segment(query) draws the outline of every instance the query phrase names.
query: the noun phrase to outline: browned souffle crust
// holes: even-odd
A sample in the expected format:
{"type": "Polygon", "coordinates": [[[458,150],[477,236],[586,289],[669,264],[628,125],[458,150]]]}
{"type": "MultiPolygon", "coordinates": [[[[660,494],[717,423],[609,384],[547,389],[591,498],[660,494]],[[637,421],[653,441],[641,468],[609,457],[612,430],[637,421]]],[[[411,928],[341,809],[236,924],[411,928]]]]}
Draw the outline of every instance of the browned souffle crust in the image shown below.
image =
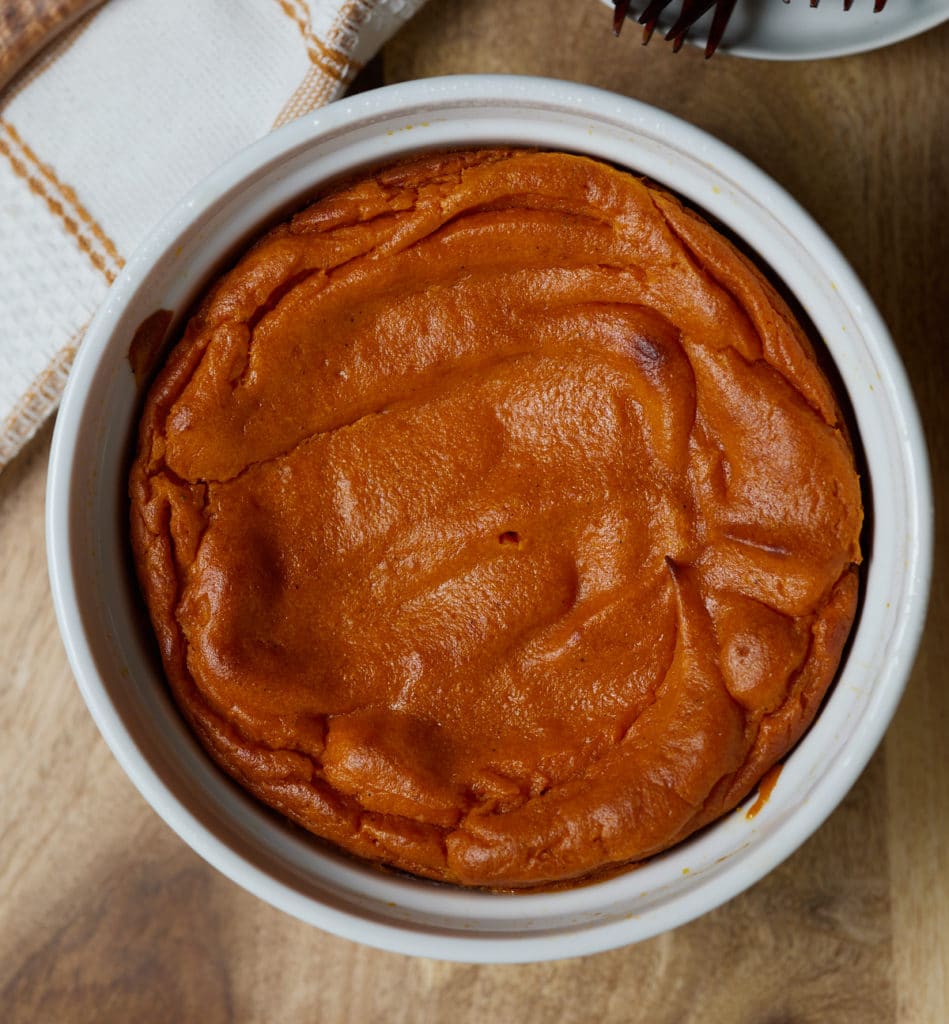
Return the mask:
{"type": "Polygon", "coordinates": [[[305,828],[360,857],[435,879],[475,886],[522,888],[584,880],[662,851],[735,806],[806,730],[834,676],[855,613],[862,509],[858,475],[838,404],[799,325],[767,281],[723,236],[665,192],[597,161],[559,153],[482,150],[423,156],[375,171],[328,194],[264,238],[213,285],[148,393],[131,478],[131,537],[138,573],[176,702],[213,759],[248,791],[305,828]]]}

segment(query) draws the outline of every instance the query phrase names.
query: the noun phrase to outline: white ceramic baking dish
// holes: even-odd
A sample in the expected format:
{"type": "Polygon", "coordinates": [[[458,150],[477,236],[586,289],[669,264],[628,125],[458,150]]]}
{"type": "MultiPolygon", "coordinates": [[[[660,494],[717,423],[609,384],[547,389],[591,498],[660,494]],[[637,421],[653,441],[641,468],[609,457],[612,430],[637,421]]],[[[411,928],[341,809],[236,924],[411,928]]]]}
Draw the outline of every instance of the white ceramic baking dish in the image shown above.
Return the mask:
{"type": "Polygon", "coordinates": [[[906,377],[886,328],[851,268],[813,220],[782,189],[740,155],[687,123],[635,101],[579,85],[523,77],[463,76],[407,83],[343,100],[276,131],[237,156],[199,185],[162,221],[125,267],[87,333],[71,375],[57,423],[49,474],[47,529],[50,575],[58,620],[76,679],[102,734],[133,782],[164,820],[206,860],[245,888],[297,917],[341,936],[404,953],[468,961],[529,961],[586,954],[646,938],[697,916],[744,890],[795,850],[829,815],[866,765],[892,717],[913,661],[924,618],[931,561],[932,513],[925,445],[906,377]],[[771,798],[752,820],[739,808],[685,843],[616,878],[566,891],[517,896],[465,890],[387,873],[334,852],[261,806],[227,779],[204,755],[169,699],[134,592],[128,563],[125,492],[129,450],[141,396],[127,356],[134,330],[158,308],[174,311],[176,327],[205,284],[259,231],[316,195],[329,179],[418,150],[494,143],[545,147],[591,154],[652,178],[703,208],[760,254],[798,300],[823,338],[851,403],[865,458],[873,530],[858,624],[841,674],[815,724],[788,759],[771,798]]]}

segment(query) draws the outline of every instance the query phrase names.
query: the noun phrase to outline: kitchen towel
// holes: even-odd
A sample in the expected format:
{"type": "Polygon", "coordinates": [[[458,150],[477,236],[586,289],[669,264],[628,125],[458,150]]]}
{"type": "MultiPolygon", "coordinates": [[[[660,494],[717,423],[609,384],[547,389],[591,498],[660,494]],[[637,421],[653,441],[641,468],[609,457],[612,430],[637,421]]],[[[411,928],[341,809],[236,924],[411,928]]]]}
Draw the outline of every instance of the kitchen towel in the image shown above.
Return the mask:
{"type": "Polygon", "coordinates": [[[0,469],[9,462],[56,407],[83,332],[127,256],[164,212],[214,167],[263,134],[336,98],[379,47],[420,7],[425,0],[111,0],[84,16],[0,92],[0,469]]]}

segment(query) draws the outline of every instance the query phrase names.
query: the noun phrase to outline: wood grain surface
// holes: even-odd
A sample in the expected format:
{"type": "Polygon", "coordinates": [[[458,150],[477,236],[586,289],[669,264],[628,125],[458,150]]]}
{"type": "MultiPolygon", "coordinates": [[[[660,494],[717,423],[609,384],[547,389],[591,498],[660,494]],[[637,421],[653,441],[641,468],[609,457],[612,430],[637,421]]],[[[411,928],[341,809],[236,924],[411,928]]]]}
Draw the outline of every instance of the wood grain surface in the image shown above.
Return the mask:
{"type": "Polygon", "coordinates": [[[852,261],[891,326],[916,390],[931,444],[939,526],[930,622],[909,690],[882,747],[845,802],[812,839],[770,876],[716,912],[655,940],[593,957],[531,966],[467,966],[404,958],[347,943],[294,921],[239,889],[204,864],[145,805],[105,748],[73,683],[55,626],[46,576],[42,518],[49,428],[0,477],[0,968],[0,1019],[9,1022],[193,1021],[444,1022],[601,1022],[775,1024],[831,1022],[940,1024],[949,1020],[949,642],[947,638],[949,559],[945,522],[949,460],[949,362],[945,354],[949,274],[949,26],[883,51],[831,62],[772,64],[717,57],[707,63],[689,47],[676,56],[660,42],[641,49],[634,32],[614,41],[609,32],[609,12],[593,0],[435,0],[386,50],[377,70],[388,82],[466,70],[530,73],[587,81],[658,105],[708,129],[761,165],[807,207],[852,261]]]}

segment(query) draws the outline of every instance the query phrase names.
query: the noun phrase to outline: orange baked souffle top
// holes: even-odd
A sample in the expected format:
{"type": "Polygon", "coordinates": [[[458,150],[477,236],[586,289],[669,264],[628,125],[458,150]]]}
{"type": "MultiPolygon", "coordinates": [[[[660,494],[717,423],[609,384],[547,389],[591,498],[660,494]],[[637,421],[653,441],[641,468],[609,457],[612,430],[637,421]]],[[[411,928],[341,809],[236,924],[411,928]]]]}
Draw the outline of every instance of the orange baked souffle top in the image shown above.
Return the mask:
{"type": "Polygon", "coordinates": [[[766,280],[726,239],[669,194],[599,162],[559,153],[483,150],[429,155],[375,171],[332,192],[266,236],[213,285],[148,394],[131,481],[131,544],[174,698],[211,757],[249,792],[306,828],[358,856],[431,878],[469,885],[514,889],[586,879],[662,851],[737,804],[807,728],[834,676],[855,612],[862,508],[859,483],[840,409],[799,325],[766,280]]]}

